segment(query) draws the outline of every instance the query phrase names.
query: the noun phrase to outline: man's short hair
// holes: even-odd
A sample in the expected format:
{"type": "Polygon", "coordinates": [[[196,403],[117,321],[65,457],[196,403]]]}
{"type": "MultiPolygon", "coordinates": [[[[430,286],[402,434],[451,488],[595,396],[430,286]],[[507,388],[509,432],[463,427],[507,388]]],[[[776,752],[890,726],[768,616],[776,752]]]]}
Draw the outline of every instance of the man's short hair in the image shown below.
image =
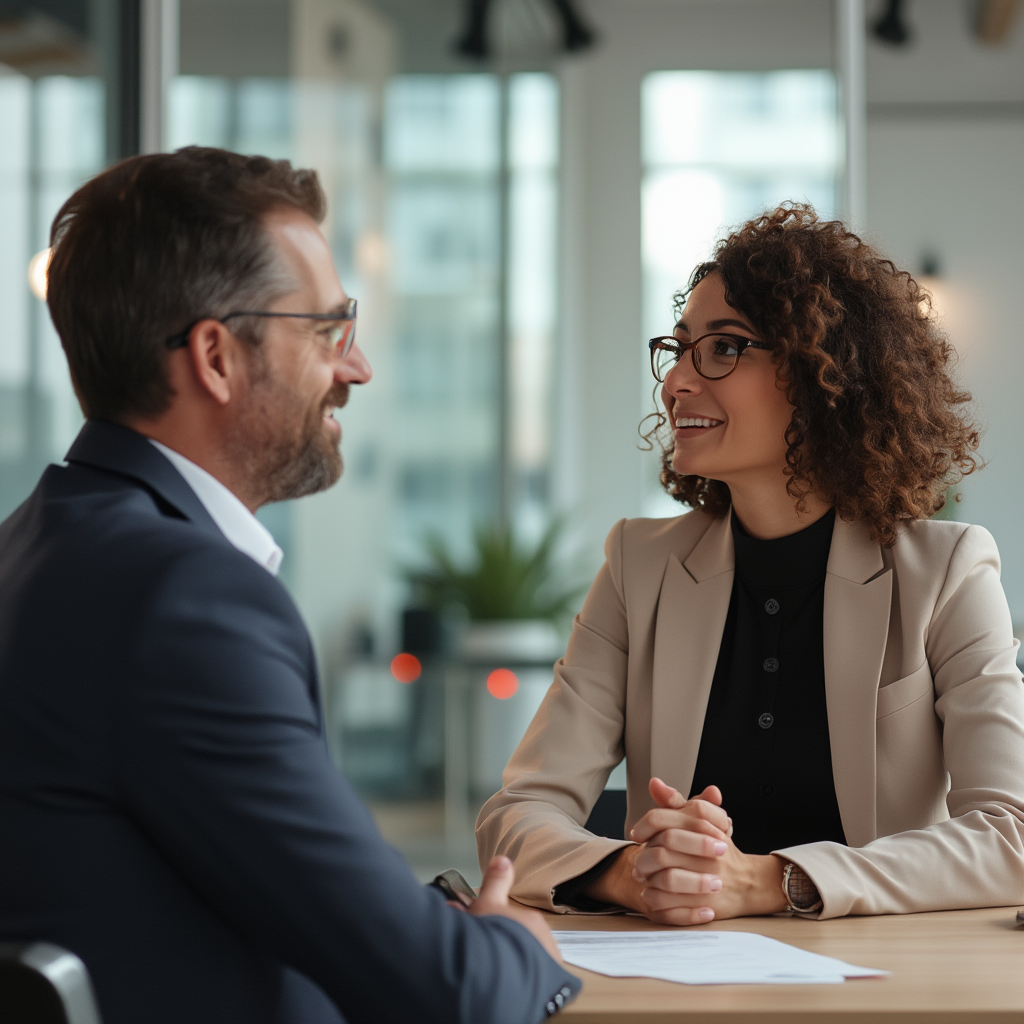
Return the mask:
{"type": "MultiPolygon", "coordinates": [[[[65,202],[52,225],[47,302],[69,364],[72,381],[86,417],[117,422],[131,416],[153,416],[165,411],[174,396],[167,376],[167,340],[205,317],[224,316],[236,309],[262,309],[295,286],[284,275],[263,224],[264,215],[281,206],[296,208],[320,223],[326,213],[326,201],[315,170],[294,169],[289,162],[201,147],[189,147],[170,154],[153,154],[126,159],[91,179],[65,202]]],[[[258,343],[258,335],[248,331],[247,340],[258,343]]]]}

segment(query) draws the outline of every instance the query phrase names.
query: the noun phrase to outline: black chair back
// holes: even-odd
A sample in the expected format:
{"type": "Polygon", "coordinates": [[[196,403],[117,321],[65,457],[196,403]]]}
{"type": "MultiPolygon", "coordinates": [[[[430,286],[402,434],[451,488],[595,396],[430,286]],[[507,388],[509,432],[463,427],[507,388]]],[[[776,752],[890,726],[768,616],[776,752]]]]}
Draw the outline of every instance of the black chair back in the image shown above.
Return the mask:
{"type": "Polygon", "coordinates": [[[624,829],[627,810],[627,794],[625,790],[609,790],[601,792],[584,827],[593,834],[598,836],[620,840],[624,839],[624,829]]]}
{"type": "Polygon", "coordinates": [[[101,1024],[100,1017],[85,964],[74,954],[53,944],[42,942],[0,943],[0,1020],[5,1024],[101,1024]]]}

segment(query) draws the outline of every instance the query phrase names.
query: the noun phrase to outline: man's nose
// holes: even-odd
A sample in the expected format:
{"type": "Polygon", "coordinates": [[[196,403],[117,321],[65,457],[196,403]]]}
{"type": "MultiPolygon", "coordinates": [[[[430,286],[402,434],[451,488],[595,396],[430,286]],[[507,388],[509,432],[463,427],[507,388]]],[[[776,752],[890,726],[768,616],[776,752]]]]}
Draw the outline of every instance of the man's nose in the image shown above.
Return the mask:
{"type": "Polygon", "coordinates": [[[346,355],[336,363],[335,375],[336,379],[348,384],[366,384],[372,379],[372,369],[367,358],[357,344],[353,343],[352,347],[346,355]]]}

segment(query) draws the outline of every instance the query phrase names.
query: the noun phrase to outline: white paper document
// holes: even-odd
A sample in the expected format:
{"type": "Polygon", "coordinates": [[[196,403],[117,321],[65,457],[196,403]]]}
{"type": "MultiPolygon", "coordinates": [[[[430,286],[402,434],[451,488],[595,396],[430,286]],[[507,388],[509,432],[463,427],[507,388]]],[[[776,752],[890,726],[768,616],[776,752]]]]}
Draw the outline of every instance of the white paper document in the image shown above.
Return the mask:
{"type": "Polygon", "coordinates": [[[885,976],[888,972],[855,966],[837,959],[812,953],[755,933],[716,931],[588,931],[554,931],[553,935],[566,962],[590,971],[616,977],[649,977],[688,984],[820,984],[841,983],[847,978],[885,976]]]}

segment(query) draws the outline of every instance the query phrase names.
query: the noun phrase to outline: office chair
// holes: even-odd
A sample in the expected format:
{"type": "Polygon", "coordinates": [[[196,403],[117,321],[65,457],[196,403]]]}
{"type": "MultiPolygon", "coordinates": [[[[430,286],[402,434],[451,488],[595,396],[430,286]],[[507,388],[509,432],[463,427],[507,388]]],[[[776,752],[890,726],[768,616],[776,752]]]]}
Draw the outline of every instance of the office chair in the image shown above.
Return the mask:
{"type": "Polygon", "coordinates": [[[624,826],[627,809],[627,794],[625,790],[605,790],[599,796],[585,825],[586,829],[595,835],[619,840],[624,839],[624,826]]]}
{"type": "Polygon", "coordinates": [[[84,964],[76,955],[53,944],[42,942],[0,942],[0,1020],[7,1024],[101,1024],[100,1018],[88,974],[84,964]]]}

